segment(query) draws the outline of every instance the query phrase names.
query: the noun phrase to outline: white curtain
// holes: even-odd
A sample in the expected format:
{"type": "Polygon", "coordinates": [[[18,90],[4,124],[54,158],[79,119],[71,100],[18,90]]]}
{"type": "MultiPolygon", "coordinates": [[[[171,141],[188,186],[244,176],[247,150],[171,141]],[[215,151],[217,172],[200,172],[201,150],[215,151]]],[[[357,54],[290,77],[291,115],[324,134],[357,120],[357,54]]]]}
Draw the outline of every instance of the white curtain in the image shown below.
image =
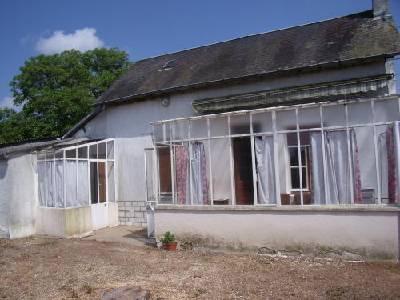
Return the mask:
{"type": "Polygon", "coordinates": [[[192,142],[191,160],[190,158],[191,166],[191,193],[194,205],[201,205],[208,204],[208,184],[206,162],[206,157],[205,153],[204,144],[200,142],[192,142]]]}
{"type": "Polygon", "coordinates": [[[313,176],[313,191],[314,203],[319,204],[349,204],[353,202],[357,203],[361,203],[361,186],[359,165],[358,158],[358,150],[356,136],[354,130],[350,130],[348,138],[346,130],[340,130],[325,132],[325,145],[322,145],[322,138],[320,133],[311,133],[312,166],[313,176]],[[323,167],[322,151],[325,151],[326,163],[327,185],[325,187],[323,167]],[[328,198],[325,200],[325,189],[328,198]],[[353,185],[353,199],[351,189],[353,185]],[[348,139],[349,138],[350,148],[349,150],[348,139]]]}
{"type": "Polygon", "coordinates": [[[55,201],[56,207],[64,207],[64,190],[63,169],[63,162],[62,160],[58,160],[56,161],[55,162],[55,174],[54,187],[55,201]]]}
{"type": "Polygon", "coordinates": [[[275,179],[274,172],[274,160],[273,141],[273,137],[269,136],[265,136],[261,137],[255,137],[255,147],[256,161],[257,179],[258,199],[258,203],[263,204],[272,204],[276,203],[275,179]]]}
{"type": "Polygon", "coordinates": [[[66,191],[66,206],[69,207],[74,207],[79,206],[77,199],[77,164],[75,160],[65,160],[65,173],[64,175],[66,191]]]}
{"type": "Polygon", "coordinates": [[[88,161],[84,160],[78,160],[77,165],[78,186],[77,189],[77,201],[75,206],[88,206],[90,202],[89,199],[89,188],[88,167],[88,161]]]}
{"type": "Polygon", "coordinates": [[[313,204],[326,204],[325,193],[324,174],[323,167],[322,138],[322,134],[319,132],[311,132],[310,135],[311,154],[312,170],[313,177],[312,178],[313,183],[312,188],[313,186],[312,193],[313,204]]]}
{"type": "Polygon", "coordinates": [[[46,162],[38,162],[37,166],[38,178],[38,187],[39,205],[42,206],[46,206],[47,193],[46,188],[47,188],[46,173],[46,162]]]}
{"type": "Polygon", "coordinates": [[[48,161],[44,164],[46,164],[46,169],[45,173],[46,173],[45,177],[46,193],[46,203],[48,207],[53,207],[55,206],[55,202],[54,183],[54,161],[48,161]]]}

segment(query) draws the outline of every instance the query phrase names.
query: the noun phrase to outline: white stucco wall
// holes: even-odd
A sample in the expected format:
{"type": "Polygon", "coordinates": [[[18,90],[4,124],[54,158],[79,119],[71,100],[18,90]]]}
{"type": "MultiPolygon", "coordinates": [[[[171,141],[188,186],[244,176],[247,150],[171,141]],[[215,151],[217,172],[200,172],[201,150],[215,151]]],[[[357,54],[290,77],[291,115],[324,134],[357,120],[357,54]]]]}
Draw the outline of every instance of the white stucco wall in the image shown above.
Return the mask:
{"type": "Polygon", "coordinates": [[[37,200],[36,171],[36,155],[27,154],[11,158],[6,161],[1,161],[0,166],[0,226],[7,230],[9,238],[16,238],[28,236],[35,232],[35,216],[37,200]]]}
{"type": "Polygon", "coordinates": [[[183,210],[175,209],[155,208],[155,233],[157,237],[170,230],[179,237],[192,238],[196,240],[202,239],[205,243],[209,242],[215,245],[242,247],[260,247],[265,246],[274,249],[281,249],[297,247],[304,248],[323,247],[340,248],[359,252],[375,258],[399,258],[399,230],[400,210],[389,211],[374,209],[368,210],[336,209],[299,209],[295,210],[283,209],[246,209],[242,210],[220,209],[197,210],[188,208],[183,210]]]}
{"type": "MultiPolygon", "coordinates": [[[[74,136],[78,137],[83,136],[94,138],[117,138],[116,157],[118,164],[117,184],[120,219],[124,225],[134,223],[145,225],[145,212],[144,208],[145,194],[144,159],[144,148],[152,146],[151,137],[151,129],[150,122],[181,117],[195,116],[192,106],[193,100],[259,91],[321,82],[351,79],[382,74],[388,71],[389,67],[382,61],[347,68],[327,70],[310,73],[299,74],[284,78],[266,79],[251,83],[243,83],[238,85],[198,90],[192,92],[176,94],[171,96],[169,106],[165,107],[161,105],[161,98],[109,107],[85,125],[85,130],[81,130],[74,136]]],[[[230,194],[229,190],[221,189],[221,196],[230,194]]]]}

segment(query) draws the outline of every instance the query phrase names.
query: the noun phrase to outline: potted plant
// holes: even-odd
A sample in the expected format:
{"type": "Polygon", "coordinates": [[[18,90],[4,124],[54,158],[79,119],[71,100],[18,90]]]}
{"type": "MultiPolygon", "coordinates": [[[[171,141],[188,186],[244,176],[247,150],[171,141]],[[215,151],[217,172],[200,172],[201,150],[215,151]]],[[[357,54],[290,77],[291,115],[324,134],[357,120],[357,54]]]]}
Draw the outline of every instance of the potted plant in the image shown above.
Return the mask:
{"type": "Polygon", "coordinates": [[[170,231],[166,231],[161,239],[163,249],[170,251],[176,251],[177,247],[177,243],[175,240],[175,236],[170,231]]]}

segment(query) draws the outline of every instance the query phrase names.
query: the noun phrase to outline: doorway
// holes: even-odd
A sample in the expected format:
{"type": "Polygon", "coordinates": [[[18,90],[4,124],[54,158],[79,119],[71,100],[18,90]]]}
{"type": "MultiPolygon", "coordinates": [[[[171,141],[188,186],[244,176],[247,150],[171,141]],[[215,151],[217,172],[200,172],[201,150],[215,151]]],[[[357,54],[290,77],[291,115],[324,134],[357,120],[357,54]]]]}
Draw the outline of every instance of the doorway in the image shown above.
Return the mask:
{"type": "Polygon", "coordinates": [[[253,171],[252,167],[251,148],[251,142],[250,137],[242,137],[238,138],[233,138],[232,141],[233,148],[234,166],[234,176],[235,186],[236,204],[239,205],[253,205],[254,203],[253,171]]]}

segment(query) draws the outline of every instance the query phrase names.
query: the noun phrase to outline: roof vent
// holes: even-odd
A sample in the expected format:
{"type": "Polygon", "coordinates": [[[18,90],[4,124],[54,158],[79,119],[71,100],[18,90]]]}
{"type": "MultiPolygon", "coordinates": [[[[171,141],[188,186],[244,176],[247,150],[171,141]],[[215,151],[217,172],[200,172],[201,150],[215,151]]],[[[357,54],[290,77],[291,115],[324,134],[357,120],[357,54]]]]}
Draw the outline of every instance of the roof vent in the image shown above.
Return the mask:
{"type": "Polygon", "coordinates": [[[389,15],[390,15],[389,10],[389,5],[388,0],[373,0],[373,13],[375,18],[378,17],[383,17],[389,15]]]}

